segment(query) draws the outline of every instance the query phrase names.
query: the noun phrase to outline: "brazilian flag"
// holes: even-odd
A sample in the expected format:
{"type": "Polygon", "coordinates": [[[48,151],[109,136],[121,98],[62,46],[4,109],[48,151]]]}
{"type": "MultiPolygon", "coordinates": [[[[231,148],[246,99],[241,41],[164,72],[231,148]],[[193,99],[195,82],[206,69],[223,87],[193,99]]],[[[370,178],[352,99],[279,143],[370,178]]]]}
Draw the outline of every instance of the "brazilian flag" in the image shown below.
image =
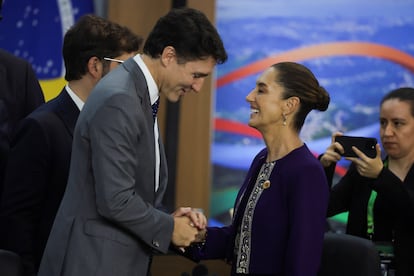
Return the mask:
{"type": "Polygon", "coordinates": [[[62,46],[64,34],[77,20],[81,16],[88,13],[94,13],[94,5],[93,0],[4,0],[2,13],[3,19],[0,23],[0,48],[9,52],[30,62],[34,68],[43,90],[46,100],[53,98],[59,93],[65,84],[64,75],[64,67],[62,55],[62,46]]]}

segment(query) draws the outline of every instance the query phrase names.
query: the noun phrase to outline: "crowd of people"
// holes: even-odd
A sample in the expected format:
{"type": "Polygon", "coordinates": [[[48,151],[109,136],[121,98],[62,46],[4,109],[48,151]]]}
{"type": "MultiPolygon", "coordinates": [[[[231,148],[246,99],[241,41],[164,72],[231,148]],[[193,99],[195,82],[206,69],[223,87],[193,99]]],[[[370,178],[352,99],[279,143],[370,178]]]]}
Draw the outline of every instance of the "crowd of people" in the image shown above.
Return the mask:
{"type": "Polygon", "coordinates": [[[270,66],[257,78],[255,88],[245,97],[251,111],[248,125],[261,133],[265,146],[254,158],[235,200],[232,224],[221,227],[209,227],[204,213],[189,207],[179,207],[172,214],[166,213],[161,204],[167,183],[167,162],[159,131],[157,112],[160,96],[174,103],[186,94],[199,92],[216,65],[226,62],[228,57],[219,33],[203,13],[193,8],[173,9],[158,20],[145,41],[126,27],[95,15],[83,15],[65,34],[62,49],[67,83],[57,97],[45,103],[42,91],[30,64],[0,49],[0,155],[0,248],[16,252],[23,261],[25,276],[78,275],[149,275],[153,253],[164,254],[172,250],[192,260],[223,259],[231,265],[231,275],[317,275],[321,259],[327,217],[349,211],[346,233],[371,240],[377,245],[379,254],[390,256],[397,276],[414,275],[413,257],[410,251],[414,242],[414,88],[404,87],[393,90],[383,97],[380,104],[379,130],[381,141],[376,146],[376,157],[370,158],[356,147],[352,148],[357,157],[343,157],[344,147],[334,138],[344,134],[338,131],[332,135],[332,142],[317,159],[299,135],[307,116],[313,110],[325,111],[329,107],[330,95],[308,68],[297,62],[279,62],[270,66]],[[332,183],[336,164],[343,158],[352,162],[346,174],[336,183],[332,183]]]}

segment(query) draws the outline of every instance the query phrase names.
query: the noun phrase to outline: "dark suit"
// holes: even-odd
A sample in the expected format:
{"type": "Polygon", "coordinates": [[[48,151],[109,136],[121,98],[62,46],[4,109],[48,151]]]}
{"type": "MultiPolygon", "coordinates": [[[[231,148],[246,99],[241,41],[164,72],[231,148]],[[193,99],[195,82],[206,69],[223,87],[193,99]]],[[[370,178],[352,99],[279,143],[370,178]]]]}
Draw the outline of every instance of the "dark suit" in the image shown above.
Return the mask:
{"type": "Polygon", "coordinates": [[[59,96],[38,108],[21,122],[12,143],[11,152],[5,174],[5,183],[2,203],[0,209],[0,216],[3,227],[2,243],[4,248],[14,251],[20,254],[29,270],[37,270],[40,262],[47,239],[66,186],[69,170],[73,132],[79,112],[78,108],[64,88],[59,96]]]}
{"type": "Polygon", "coordinates": [[[1,196],[3,181],[3,174],[12,135],[19,121],[25,117],[37,107],[44,103],[44,97],[40,85],[30,64],[26,61],[16,57],[5,51],[0,49],[0,198],[1,196]]]}
{"type": "MultiPolygon", "coordinates": [[[[328,210],[328,216],[332,216],[339,213],[348,211],[349,213],[346,233],[357,236],[367,238],[367,209],[369,198],[373,188],[377,193],[377,197],[374,206],[374,232],[373,241],[390,242],[394,239],[394,249],[396,258],[397,272],[396,276],[407,275],[414,276],[414,256],[413,252],[414,248],[414,166],[412,166],[403,182],[390,171],[386,168],[383,169],[377,179],[372,179],[363,177],[358,173],[353,163],[346,174],[337,184],[332,187],[328,210]]],[[[331,186],[335,165],[326,169],[326,173],[331,186]]]]}
{"type": "Polygon", "coordinates": [[[160,142],[161,164],[159,189],[155,192],[155,154],[154,129],[151,105],[146,81],[142,72],[134,59],[129,59],[104,77],[95,87],[81,112],[74,132],[73,149],[67,188],[57,215],[44,253],[39,271],[39,276],[48,276],[59,275],[142,276],[147,274],[153,250],[166,253],[170,244],[174,225],[173,217],[155,208],[160,204],[167,185],[167,171],[164,151],[160,142]]]}

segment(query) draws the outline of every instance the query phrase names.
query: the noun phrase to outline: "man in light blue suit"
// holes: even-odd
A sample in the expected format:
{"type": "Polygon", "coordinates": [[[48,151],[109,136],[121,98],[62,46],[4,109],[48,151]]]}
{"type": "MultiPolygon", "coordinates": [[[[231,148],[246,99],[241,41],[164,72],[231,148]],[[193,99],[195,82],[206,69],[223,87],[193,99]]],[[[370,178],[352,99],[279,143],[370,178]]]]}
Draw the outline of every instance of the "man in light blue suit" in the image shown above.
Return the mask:
{"type": "Polygon", "coordinates": [[[171,101],[178,101],[181,96],[190,92],[199,92],[206,77],[210,75],[215,65],[225,62],[227,57],[222,41],[215,28],[201,12],[193,9],[174,9],[159,19],[146,41],[142,54],[129,59],[102,79],[93,90],[80,114],[75,130],[68,185],[52,229],[39,270],[39,276],[68,275],[129,275],[148,275],[153,252],[166,253],[171,245],[180,248],[188,246],[195,240],[199,230],[205,227],[206,221],[204,216],[188,208],[180,208],[171,215],[159,210],[167,182],[167,168],[163,145],[160,141],[157,121],[152,108],[161,94],[171,101]]]}

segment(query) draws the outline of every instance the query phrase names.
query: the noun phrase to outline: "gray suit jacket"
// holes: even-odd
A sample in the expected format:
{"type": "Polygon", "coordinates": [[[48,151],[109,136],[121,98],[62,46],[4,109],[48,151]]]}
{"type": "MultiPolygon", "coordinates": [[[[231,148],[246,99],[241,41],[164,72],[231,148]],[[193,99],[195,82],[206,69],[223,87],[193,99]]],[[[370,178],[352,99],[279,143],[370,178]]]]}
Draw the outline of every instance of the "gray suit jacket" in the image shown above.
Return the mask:
{"type": "Polygon", "coordinates": [[[151,256],[154,251],[166,253],[170,244],[174,225],[172,216],[161,211],[156,208],[161,202],[167,183],[167,171],[164,150],[160,142],[161,162],[159,189],[155,193],[155,151],[152,112],[147,85],[143,74],[134,59],[130,59],[102,79],[92,92],[79,116],[75,129],[69,178],[67,188],[52,229],[42,260],[38,276],[71,275],[81,276],[132,275],[142,276],[147,274],[151,256]]]}

